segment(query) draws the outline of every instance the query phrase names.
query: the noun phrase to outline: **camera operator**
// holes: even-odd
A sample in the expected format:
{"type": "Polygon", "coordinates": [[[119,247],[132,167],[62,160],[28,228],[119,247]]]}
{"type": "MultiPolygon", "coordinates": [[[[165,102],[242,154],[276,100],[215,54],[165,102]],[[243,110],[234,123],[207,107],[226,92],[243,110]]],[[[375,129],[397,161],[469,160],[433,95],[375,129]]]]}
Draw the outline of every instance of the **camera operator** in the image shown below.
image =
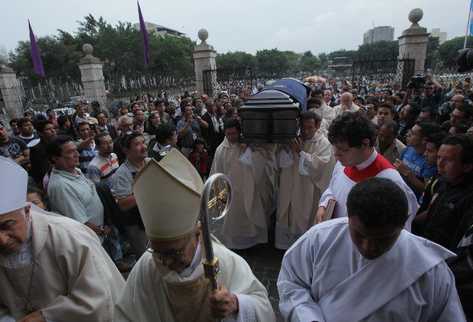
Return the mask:
{"type": "Polygon", "coordinates": [[[192,105],[188,104],[183,108],[183,118],[177,123],[178,141],[182,153],[187,157],[189,156],[192,151],[194,145],[194,141],[201,136],[201,125],[208,129],[208,123],[202,120],[201,116],[194,115],[192,105]]]}

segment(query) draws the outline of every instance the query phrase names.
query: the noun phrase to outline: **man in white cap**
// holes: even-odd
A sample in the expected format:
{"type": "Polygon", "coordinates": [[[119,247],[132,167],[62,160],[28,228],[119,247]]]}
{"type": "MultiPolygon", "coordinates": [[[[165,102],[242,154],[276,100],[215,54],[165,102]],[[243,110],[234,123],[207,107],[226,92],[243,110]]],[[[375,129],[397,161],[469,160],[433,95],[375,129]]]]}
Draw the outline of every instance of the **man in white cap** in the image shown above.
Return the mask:
{"type": "Polygon", "coordinates": [[[134,194],[150,243],[150,248],[142,256],[130,274],[124,291],[117,305],[115,321],[166,322],[213,321],[218,318],[227,321],[260,321],[271,322],[276,320],[265,288],[255,277],[247,263],[240,257],[214,239],[213,244],[214,254],[218,258],[220,271],[217,276],[218,290],[212,291],[208,281],[205,277],[202,262],[204,249],[201,243],[201,230],[198,220],[203,183],[199,174],[189,161],[178,151],[173,148],[160,162],[150,161],[135,179],[134,194]]]}
{"type": "Polygon", "coordinates": [[[98,321],[112,321],[114,312],[114,304],[124,286],[124,280],[103,248],[96,234],[85,226],[71,219],[47,213],[26,202],[28,174],[20,167],[11,161],[0,157],[0,224],[0,322],[20,322],[98,321]]]}

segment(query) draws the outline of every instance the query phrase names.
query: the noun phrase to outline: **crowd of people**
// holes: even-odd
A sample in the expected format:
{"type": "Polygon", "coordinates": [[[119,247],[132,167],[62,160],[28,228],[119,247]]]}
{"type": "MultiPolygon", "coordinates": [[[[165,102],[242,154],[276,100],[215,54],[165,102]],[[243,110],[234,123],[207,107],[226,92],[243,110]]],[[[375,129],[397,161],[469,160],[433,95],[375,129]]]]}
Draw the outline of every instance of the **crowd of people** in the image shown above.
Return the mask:
{"type": "Polygon", "coordinates": [[[278,281],[281,314],[286,321],[362,321],[464,321],[473,319],[473,95],[470,79],[449,87],[428,76],[421,82],[412,82],[406,89],[381,83],[363,88],[344,82],[328,81],[312,84],[305,111],[299,117],[300,136],[284,144],[245,142],[242,138],[239,110],[249,92],[235,93],[221,92],[215,97],[186,93],[177,99],[177,105],[163,97],[147,101],[135,100],[108,110],[97,103],[78,102],[73,115],[57,115],[52,109],[43,114],[25,113],[23,118],[0,124],[1,190],[5,200],[0,202],[0,268],[0,283],[7,283],[10,299],[0,294],[0,321],[60,321],[66,315],[80,321],[154,321],[206,321],[208,316],[245,321],[271,321],[275,319],[265,288],[253,275],[249,266],[235,252],[271,242],[275,248],[286,251],[278,281]],[[232,206],[224,220],[216,252],[221,259],[222,288],[208,294],[200,263],[201,251],[197,201],[204,181],[214,173],[226,173],[232,184],[232,206]],[[43,267],[37,289],[44,286],[48,295],[33,302],[31,290],[35,266],[43,267]],[[51,254],[36,262],[38,236],[51,254]],[[15,223],[25,226],[22,239],[12,237],[15,223]],[[126,284],[119,272],[130,273],[126,284]],[[64,299],[53,304],[59,293],[64,299]],[[359,293],[371,296],[369,302],[359,293]],[[47,272],[48,265],[56,270],[47,272]]]}

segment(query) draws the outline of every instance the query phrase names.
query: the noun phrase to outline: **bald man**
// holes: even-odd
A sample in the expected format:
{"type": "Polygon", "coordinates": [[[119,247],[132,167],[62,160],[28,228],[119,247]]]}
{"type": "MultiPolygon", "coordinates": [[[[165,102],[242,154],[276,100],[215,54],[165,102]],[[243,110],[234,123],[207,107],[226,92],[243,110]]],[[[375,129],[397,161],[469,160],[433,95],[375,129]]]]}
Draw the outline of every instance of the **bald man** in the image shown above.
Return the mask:
{"type": "Polygon", "coordinates": [[[353,96],[350,92],[346,92],[342,94],[340,98],[340,102],[341,104],[334,107],[335,116],[337,116],[345,112],[355,112],[359,110],[360,108],[359,106],[353,103],[353,96]]]}

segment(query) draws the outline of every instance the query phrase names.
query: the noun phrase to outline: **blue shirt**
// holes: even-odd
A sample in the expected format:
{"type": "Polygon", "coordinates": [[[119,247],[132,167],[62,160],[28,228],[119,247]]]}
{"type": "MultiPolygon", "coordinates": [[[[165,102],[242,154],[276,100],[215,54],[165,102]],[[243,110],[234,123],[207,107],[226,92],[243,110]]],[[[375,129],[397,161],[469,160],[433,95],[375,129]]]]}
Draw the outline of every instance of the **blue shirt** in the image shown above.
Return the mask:
{"type": "Polygon", "coordinates": [[[423,155],[417,153],[413,146],[407,146],[401,154],[400,158],[408,167],[415,175],[417,177],[422,179],[426,182],[437,174],[437,169],[435,165],[429,165],[423,155]]]}

